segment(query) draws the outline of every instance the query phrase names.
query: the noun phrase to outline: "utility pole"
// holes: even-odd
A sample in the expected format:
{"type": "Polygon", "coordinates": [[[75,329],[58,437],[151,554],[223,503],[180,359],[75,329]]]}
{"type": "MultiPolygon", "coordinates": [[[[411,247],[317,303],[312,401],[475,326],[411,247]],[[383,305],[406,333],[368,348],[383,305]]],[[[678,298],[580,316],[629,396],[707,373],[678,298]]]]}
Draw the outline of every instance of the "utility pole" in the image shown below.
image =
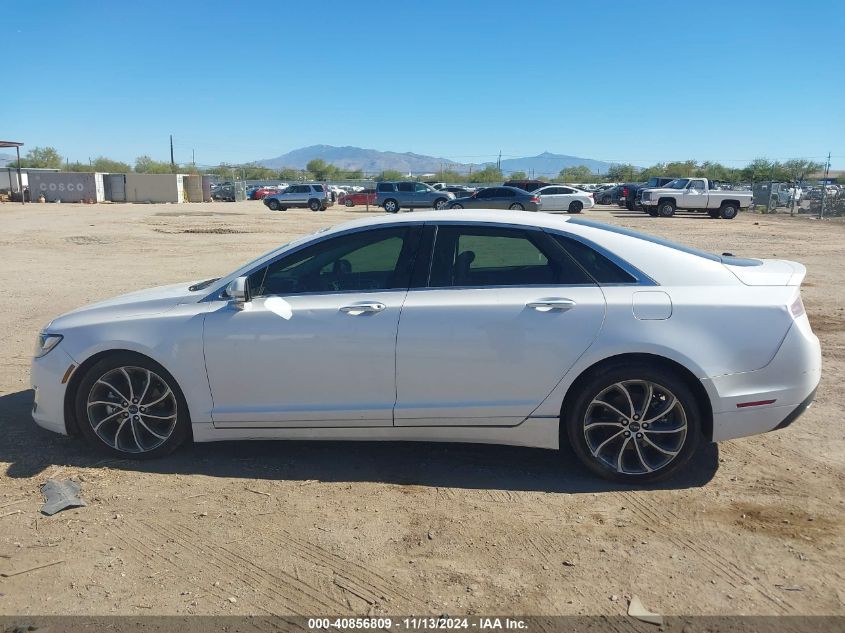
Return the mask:
{"type": "Polygon", "coordinates": [[[501,150],[500,150],[498,155],[497,164],[497,169],[500,170],[501,170],[501,150]]]}
{"type": "Polygon", "coordinates": [[[823,175],[822,184],[822,192],[821,203],[819,211],[819,219],[823,219],[824,207],[826,195],[828,175],[829,175],[830,163],[831,155],[829,151],[823,175]]]}
{"type": "Polygon", "coordinates": [[[173,142],[173,138],[171,133],[170,138],[170,151],[171,165],[172,173],[176,173],[174,155],[173,142]]]}
{"type": "Polygon", "coordinates": [[[195,151],[196,150],[192,149],[192,163],[194,167],[196,166],[195,157],[195,151]]]}

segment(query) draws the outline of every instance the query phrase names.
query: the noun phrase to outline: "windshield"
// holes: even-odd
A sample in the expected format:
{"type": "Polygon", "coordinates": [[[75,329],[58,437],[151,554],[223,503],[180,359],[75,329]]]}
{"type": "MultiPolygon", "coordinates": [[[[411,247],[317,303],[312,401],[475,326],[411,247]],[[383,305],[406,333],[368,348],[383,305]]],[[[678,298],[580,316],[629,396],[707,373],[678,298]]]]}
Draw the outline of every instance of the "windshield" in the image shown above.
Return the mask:
{"type": "Polygon", "coordinates": [[[668,183],[665,187],[673,189],[683,189],[689,184],[689,179],[677,179],[668,183]]]}

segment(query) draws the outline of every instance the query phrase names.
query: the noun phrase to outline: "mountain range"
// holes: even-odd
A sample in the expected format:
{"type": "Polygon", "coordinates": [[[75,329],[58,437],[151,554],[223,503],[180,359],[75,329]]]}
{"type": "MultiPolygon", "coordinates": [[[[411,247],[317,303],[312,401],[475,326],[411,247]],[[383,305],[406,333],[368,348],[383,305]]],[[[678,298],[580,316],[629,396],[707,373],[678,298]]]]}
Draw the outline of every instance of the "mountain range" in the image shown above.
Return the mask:
{"type": "MultiPolygon", "coordinates": [[[[464,173],[471,169],[476,170],[496,163],[492,162],[477,164],[455,162],[449,159],[418,154],[410,152],[401,153],[349,146],[315,145],[297,149],[273,158],[257,160],[257,163],[274,169],[289,168],[304,169],[310,160],[319,159],[343,169],[352,170],[359,169],[366,173],[375,173],[389,169],[411,174],[432,173],[448,169],[464,173]]],[[[597,160],[547,152],[535,156],[501,160],[501,168],[505,174],[521,171],[538,176],[556,176],[562,168],[583,165],[588,167],[595,173],[604,173],[613,164],[597,160]]]]}

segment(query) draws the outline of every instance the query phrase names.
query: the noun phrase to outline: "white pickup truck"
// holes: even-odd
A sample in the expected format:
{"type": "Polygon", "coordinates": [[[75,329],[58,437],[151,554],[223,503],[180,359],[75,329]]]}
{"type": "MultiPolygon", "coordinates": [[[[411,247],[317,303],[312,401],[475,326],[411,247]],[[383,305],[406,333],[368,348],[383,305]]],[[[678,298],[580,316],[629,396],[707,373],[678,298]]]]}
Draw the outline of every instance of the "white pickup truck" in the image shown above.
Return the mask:
{"type": "Polygon", "coordinates": [[[653,216],[672,217],[676,210],[684,210],[705,211],[713,218],[733,219],[741,209],[746,209],[751,205],[752,195],[751,191],[720,190],[714,181],[703,178],[678,178],[662,187],[642,190],[641,203],[643,210],[653,216]]]}

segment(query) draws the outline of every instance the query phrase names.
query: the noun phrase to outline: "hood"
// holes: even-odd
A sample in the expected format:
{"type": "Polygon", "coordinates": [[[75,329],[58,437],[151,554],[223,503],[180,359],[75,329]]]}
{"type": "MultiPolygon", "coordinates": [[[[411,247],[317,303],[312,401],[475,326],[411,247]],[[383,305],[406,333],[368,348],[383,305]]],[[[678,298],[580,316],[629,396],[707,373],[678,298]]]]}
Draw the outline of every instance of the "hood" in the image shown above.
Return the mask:
{"type": "Polygon", "coordinates": [[[132,292],[84,306],[62,315],[53,320],[48,327],[52,331],[100,320],[112,320],[136,316],[162,313],[180,304],[197,302],[208,294],[208,288],[195,291],[188,290],[195,281],[168,285],[132,292]]]}

